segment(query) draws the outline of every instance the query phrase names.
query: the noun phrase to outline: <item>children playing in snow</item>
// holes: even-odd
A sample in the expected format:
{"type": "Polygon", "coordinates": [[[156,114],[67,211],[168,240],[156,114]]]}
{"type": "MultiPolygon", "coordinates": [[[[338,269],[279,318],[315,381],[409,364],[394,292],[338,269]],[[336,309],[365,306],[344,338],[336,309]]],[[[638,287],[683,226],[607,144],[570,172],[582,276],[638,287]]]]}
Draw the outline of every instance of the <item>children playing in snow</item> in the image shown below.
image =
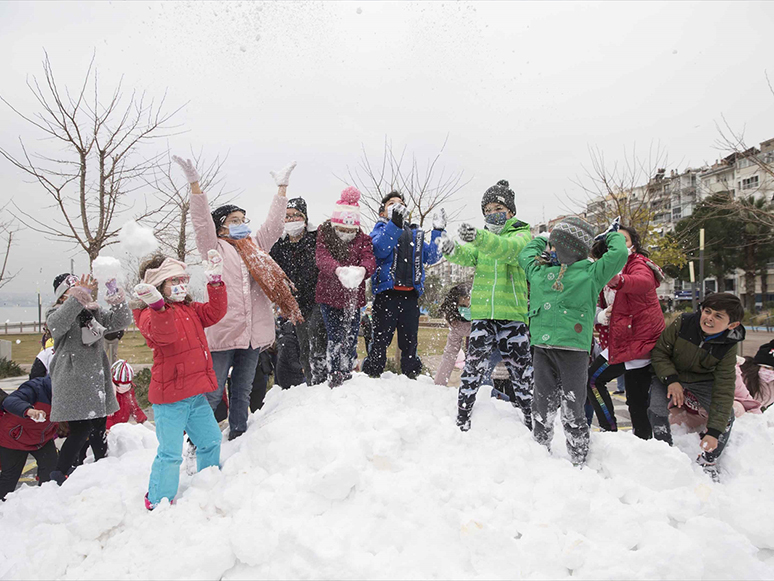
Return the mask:
{"type": "Polygon", "coordinates": [[[506,180],[502,180],[487,189],[482,198],[481,209],[485,219],[484,230],[465,223],[460,226],[459,236],[464,242],[459,244],[446,237],[441,240],[442,251],[449,261],[460,265],[476,267],[471,298],[471,328],[468,351],[458,394],[458,409],[457,424],[463,432],[471,428],[470,416],[478,390],[489,370],[491,350],[498,349],[511,377],[518,405],[523,412],[525,424],[531,426],[532,369],[527,322],[527,285],[524,271],[516,259],[531,239],[529,226],[516,218],[515,195],[506,180]]]}
{"type": "Polygon", "coordinates": [[[216,392],[218,385],[204,328],[214,325],[224,317],[228,306],[226,285],[222,282],[223,261],[217,250],[209,250],[205,270],[209,303],[194,302],[188,294],[188,277],[185,264],[172,258],[157,256],[145,262],[139,269],[143,282],[135,286],[135,292],[145,305],[133,310],[135,322],[154,354],[148,398],[153,405],[158,450],[152,467],[148,492],[145,497],[146,508],[152,510],[165,497],[171,502],[177,493],[184,435],[185,431],[196,447],[197,470],[219,465],[221,433],[211,408],[204,394],[216,392]]]}
{"type": "Polygon", "coordinates": [[[584,406],[586,400],[589,353],[592,345],[592,335],[596,301],[601,290],[625,264],[628,254],[623,236],[614,230],[606,234],[607,252],[595,263],[587,259],[595,236],[591,225],[577,217],[568,217],[555,226],[548,239],[541,236],[529,243],[518,257],[530,285],[530,310],[529,314],[531,342],[534,347],[535,383],[532,404],[534,426],[533,435],[538,442],[550,449],[556,412],[560,407],[568,451],[574,464],[581,465],[585,462],[589,444],[589,427],[585,419],[584,406]]]}
{"type": "Polygon", "coordinates": [[[355,187],[349,187],[341,192],[341,198],[337,201],[331,218],[319,227],[316,251],[316,260],[319,273],[315,299],[320,306],[328,337],[327,354],[330,388],[337,387],[352,377],[355,350],[360,322],[360,308],[365,305],[365,278],[374,272],[375,264],[371,238],[360,230],[360,209],[358,203],[361,194],[355,187]]]}
{"type": "Polygon", "coordinates": [[[706,433],[702,437],[697,461],[714,480],[719,480],[719,471],[716,462],[727,442],[733,424],[737,344],[745,338],[745,329],[740,323],[745,310],[737,296],[727,293],[715,293],[705,298],[699,311],[680,315],[663,332],[652,352],[654,375],[651,383],[649,413],[654,438],[672,444],[668,407],[686,405],[696,409],[700,407],[708,412],[706,433]]]}

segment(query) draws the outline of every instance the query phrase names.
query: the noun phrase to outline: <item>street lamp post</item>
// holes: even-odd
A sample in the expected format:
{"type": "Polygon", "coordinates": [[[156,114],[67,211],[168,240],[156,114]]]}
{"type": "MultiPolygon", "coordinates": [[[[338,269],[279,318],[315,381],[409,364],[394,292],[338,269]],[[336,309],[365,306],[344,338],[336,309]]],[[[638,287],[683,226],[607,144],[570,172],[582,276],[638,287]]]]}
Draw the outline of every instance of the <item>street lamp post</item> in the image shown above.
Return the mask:
{"type": "Polygon", "coordinates": [[[699,297],[701,302],[703,302],[705,293],[704,286],[704,256],[705,236],[705,232],[704,228],[700,228],[699,255],[699,276],[700,286],[699,297]]]}
{"type": "Polygon", "coordinates": [[[695,274],[693,261],[689,261],[689,270],[691,285],[691,293],[692,309],[695,313],[697,307],[696,294],[695,274]]]}

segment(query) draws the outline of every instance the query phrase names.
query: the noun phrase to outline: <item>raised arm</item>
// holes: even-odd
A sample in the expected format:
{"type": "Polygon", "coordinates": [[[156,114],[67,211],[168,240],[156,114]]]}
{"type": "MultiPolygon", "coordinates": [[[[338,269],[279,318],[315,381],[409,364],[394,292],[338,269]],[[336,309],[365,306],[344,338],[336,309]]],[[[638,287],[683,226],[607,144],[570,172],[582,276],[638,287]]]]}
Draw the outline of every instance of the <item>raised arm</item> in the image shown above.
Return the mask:
{"type": "Polygon", "coordinates": [[[66,334],[84,307],[74,296],[69,296],[65,302],[50,312],[47,317],[46,324],[51,333],[52,337],[56,339],[66,334]]]}
{"type": "Polygon", "coordinates": [[[227,311],[228,303],[226,287],[224,283],[210,283],[206,285],[209,299],[207,303],[194,303],[194,307],[204,328],[213,325],[220,321],[225,315],[227,311]]]}
{"type": "Polygon", "coordinates": [[[528,280],[535,269],[536,270],[539,266],[535,259],[536,257],[541,255],[545,250],[549,240],[544,236],[538,236],[529,242],[519,254],[518,257],[518,263],[525,272],[528,280]]]}
{"type": "Polygon", "coordinates": [[[532,239],[531,233],[527,230],[505,235],[498,235],[483,229],[477,229],[475,238],[472,243],[478,250],[499,261],[514,265],[519,265],[518,258],[520,253],[532,239]]]}
{"type": "Polygon", "coordinates": [[[430,241],[425,241],[423,249],[423,263],[427,265],[433,265],[442,259],[442,253],[440,248],[438,242],[444,230],[433,229],[430,236],[430,241]]]}
{"type": "Polygon", "coordinates": [[[628,259],[628,252],[623,235],[617,232],[611,232],[606,235],[606,241],[608,248],[601,258],[593,263],[590,270],[592,276],[597,286],[597,292],[600,292],[611,279],[622,270],[628,259]]]}
{"type": "MultiPolygon", "coordinates": [[[[267,252],[269,252],[273,246],[284,232],[285,216],[287,205],[287,197],[283,194],[278,193],[272,200],[266,220],[258,227],[254,237],[259,248],[267,252]]],[[[284,192],[284,187],[279,188],[284,192]]]]}
{"type": "Polygon", "coordinates": [[[477,266],[478,251],[476,247],[469,243],[460,243],[455,241],[454,251],[450,254],[445,255],[448,261],[463,266],[477,266]]]}

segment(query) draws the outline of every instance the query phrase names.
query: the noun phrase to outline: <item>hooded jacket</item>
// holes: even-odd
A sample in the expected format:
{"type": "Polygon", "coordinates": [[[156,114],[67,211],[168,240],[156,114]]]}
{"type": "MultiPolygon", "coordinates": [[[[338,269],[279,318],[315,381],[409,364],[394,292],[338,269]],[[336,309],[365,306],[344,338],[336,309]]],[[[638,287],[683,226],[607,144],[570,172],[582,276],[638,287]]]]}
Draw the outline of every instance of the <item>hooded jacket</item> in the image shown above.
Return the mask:
{"type": "Polygon", "coordinates": [[[47,442],[56,438],[58,424],[50,421],[52,389],[50,376],[45,376],[32,379],[25,382],[15,391],[9,394],[0,405],[0,446],[11,449],[30,451],[35,451],[44,446],[47,442]],[[31,408],[44,411],[47,419],[43,422],[36,422],[26,416],[26,411],[31,408]]]}
{"type": "Polygon", "coordinates": [[[740,325],[734,329],[728,329],[718,337],[707,340],[700,326],[701,313],[697,311],[680,315],[663,331],[651,354],[652,365],[659,380],[666,386],[674,382],[686,383],[713,382],[711,402],[707,424],[707,433],[717,438],[725,431],[729,419],[732,415],[735,391],[737,344],[745,338],[746,330],[740,325]]]}
{"type": "Polygon", "coordinates": [[[474,240],[470,243],[456,243],[453,253],[446,257],[450,262],[464,266],[474,266],[476,270],[471,295],[471,316],[473,320],[482,319],[503,320],[527,322],[527,283],[525,273],[518,260],[519,254],[533,238],[528,225],[514,217],[507,221],[500,233],[496,234],[484,229],[478,229],[474,240]]]}
{"type": "Polygon", "coordinates": [[[270,255],[292,281],[296,289],[294,296],[305,319],[309,316],[315,304],[315,297],[318,275],[318,270],[316,262],[316,253],[317,231],[305,230],[301,239],[296,242],[292,242],[289,236],[282,236],[271,248],[270,255]]]}

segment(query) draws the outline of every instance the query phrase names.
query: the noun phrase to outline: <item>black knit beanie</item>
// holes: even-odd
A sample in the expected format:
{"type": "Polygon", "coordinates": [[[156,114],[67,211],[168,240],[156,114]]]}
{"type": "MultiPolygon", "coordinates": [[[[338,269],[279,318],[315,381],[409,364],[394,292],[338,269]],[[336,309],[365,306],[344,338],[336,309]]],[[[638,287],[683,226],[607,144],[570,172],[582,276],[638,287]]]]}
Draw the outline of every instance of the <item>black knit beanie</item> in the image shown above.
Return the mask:
{"type": "Polygon", "coordinates": [[[509,182],[506,180],[500,180],[493,186],[487,189],[482,199],[481,205],[482,213],[485,213],[485,208],[487,204],[496,202],[501,204],[511,211],[514,215],[516,214],[515,195],[513,191],[509,187],[509,182]]]}
{"type": "Polygon", "coordinates": [[[227,204],[219,207],[212,212],[211,214],[216,227],[216,230],[222,227],[224,223],[226,218],[230,213],[239,211],[246,215],[245,210],[235,205],[231,204],[227,204]]]}
{"type": "Polygon", "coordinates": [[[296,209],[304,215],[305,220],[308,224],[308,218],[307,205],[304,199],[300,197],[296,197],[288,200],[287,205],[287,209],[296,209]]]}
{"type": "Polygon", "coordinates": [[[67,272],[69,273],[63,273],[55,277],[53,283],[53,288],[54,292],[56,292],[59,286],[66,278],[70,276],[71,273],[67,272]]]}
{"type": "Polygon", "coordinates": [[[760,365],[766,365],[770,367],[774,367],[774,341],[770,341],[770,342],[761,346],[753,359],[753,363],[760,365]]]}

